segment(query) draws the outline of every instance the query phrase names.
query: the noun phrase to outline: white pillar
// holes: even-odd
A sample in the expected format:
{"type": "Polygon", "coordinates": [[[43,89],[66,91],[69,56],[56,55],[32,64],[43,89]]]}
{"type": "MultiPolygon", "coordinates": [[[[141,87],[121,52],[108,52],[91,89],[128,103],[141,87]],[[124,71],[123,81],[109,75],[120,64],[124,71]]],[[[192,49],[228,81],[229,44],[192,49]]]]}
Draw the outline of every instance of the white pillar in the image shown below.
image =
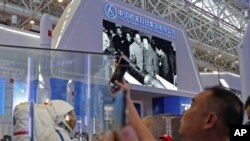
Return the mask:
{"type": "MultiPolygon", "coordinates": [[[[249,21],[245,31],[244,35],[240,44],[239,50],[240,68],[241,87],[241,90],[243,102],[245,102],[247,97],[250,95],[250,61],[250,27],[250,21],[249,21]]],[[[245,115],[245,119],[246,121],[246,117],[245,115]]]]}

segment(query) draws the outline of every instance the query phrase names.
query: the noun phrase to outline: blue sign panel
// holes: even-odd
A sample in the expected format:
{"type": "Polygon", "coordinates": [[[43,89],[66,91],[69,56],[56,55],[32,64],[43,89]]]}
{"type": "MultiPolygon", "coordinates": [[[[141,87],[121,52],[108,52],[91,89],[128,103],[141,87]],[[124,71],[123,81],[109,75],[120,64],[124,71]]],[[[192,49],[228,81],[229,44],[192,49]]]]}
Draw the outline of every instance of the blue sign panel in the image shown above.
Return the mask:
{"type": "Polygon", "coordinates": [[[55,99],[67,101],[67,84],[68,80],[64,80],[55,78],[51,78],[50,80],[51,90],[51,99],[53,100],[55,99]]]}
{"type": "Polygon", "coordinates": [[[155,115],[167,113],[170,114],[180,115],[191,106],[192,99],[187,97],[175,96],[165,96],[167,97],[155,98],[153,100],[153,114],[155,115]]]}
{"type": "Polygon", "coordinates": [[[107,18],[112,19],[110,20],[118,19],[133,25],[136,26],[143,28],[152,32],[152,31],[157,33],[163,36],[167,36],[166,37],[175,39],[176,37],[176,31],[166,25],[164,25],[158,22],[140,15],[131,11],[131,12],[127,10],[123,10],[123,9],[117,6],[113,5],[109,3],[106,3],[104,7],[104,12],[107,18]]]}
{"type": "Polygon", "coordinates": [[[75,112],[78,117],[83,117],[84,115],[84,104],[85,102],[84,97],[84,93],[83,93],[86,88],[82,88],[85,86],[80,82],[73,82],[74,86],[74,108],[75,112]]]}
{"type": "Polygon", "coordinates": [[[33,80],[32,82],[31,80],[30,87],[30,93],[29,100],[33,101],[34,102],[38,101],[37,100],[37,92],[38,84],[38,80],[33,80]]]}

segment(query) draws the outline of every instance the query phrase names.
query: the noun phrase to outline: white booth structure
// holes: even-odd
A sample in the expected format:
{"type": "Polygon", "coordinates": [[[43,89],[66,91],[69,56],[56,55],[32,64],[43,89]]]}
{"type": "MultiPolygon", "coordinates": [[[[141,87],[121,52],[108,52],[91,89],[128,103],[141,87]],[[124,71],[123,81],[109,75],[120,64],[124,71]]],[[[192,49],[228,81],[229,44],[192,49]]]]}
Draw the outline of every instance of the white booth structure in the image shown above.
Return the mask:
{"type": "Polygon", "coordinates": [[[116,55],[125,54],[131,61],[129,69],[125,74],[125,78],[132,90],[132,98],[139,113],[142,117],[150,115],[168,114],[179,115],[186,109],[190,107],[192,97],[193,97],[205,87],[214,84],[225,84],[224,81],[232,88],[240,91],[239,79],[239,77],[231,74],[221,74],[218,80],[218,74],[208,74],[204,73],[200,75],[194,57],[186,32],[180,25],[159,17],[117,0],[73,0],[68,5],[53,31],[49,17],[46,15],[42,21],[41,34],[26,32],[16,29],[0,25],[0,108],[0,138],[4,135],[9,135],[13,136],[13,130],[12,126],[13,122],[12,116],[15,106],[21,102],[29,101],[42,104],[48,99],[60,99],[68,102],[74,107],[77,117],[77,125],[75,132],[86,132],[91,136],[103,132],[112,127],[112,101],[108,87],[109,79],[114,69],[116,55]],[[152,73],[147,67],[150,58],[154,55],[157,56],[157,68],[153,68],[152,73]],[[150,50],[146,47],[150,45],[150,50]]]}

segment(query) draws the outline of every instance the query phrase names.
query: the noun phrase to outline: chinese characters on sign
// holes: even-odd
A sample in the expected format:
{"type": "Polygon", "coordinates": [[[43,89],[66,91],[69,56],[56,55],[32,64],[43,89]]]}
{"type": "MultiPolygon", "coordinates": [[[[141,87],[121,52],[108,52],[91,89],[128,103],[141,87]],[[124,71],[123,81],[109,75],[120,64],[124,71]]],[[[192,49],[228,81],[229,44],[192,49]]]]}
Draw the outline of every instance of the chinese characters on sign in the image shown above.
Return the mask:
{"type": "Polygon", "coordinates": [[[165,25],[163,25],[159,23],[137,15],[127,11],[119,9],[118,10],[112,5],[107,3],[104,8],[106,16],[111,19],[113,20],[113,19],[117,18],[128,23],[132,24],[136,26],[138,26],[147,30],[149,30],[155,32],[164,36],[166,36],[169,38],[173,38],[174,40],[176,36],[176,32],[175,30],[170,28],[165,25]],[[116,16],[111,16],[110,18],[110,15],[114,15],[116,16]]]}

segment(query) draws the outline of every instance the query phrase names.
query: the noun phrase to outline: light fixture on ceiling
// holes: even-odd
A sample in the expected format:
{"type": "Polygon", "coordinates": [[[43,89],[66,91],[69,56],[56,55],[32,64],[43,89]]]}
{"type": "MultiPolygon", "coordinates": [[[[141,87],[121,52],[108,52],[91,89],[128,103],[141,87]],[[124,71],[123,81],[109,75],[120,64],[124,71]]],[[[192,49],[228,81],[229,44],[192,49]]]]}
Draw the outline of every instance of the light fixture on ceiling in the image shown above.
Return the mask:
{"type": "Polygon", "coordinates": [[[64,1],[62,0],[58,0],[59,3],[62,3],[64,1]]]}
{"type": "Polygon", "coordinates": [[[30,24],[34,24],[36,22],[33,20],[34,19],[30,20],[30,24]]]}

